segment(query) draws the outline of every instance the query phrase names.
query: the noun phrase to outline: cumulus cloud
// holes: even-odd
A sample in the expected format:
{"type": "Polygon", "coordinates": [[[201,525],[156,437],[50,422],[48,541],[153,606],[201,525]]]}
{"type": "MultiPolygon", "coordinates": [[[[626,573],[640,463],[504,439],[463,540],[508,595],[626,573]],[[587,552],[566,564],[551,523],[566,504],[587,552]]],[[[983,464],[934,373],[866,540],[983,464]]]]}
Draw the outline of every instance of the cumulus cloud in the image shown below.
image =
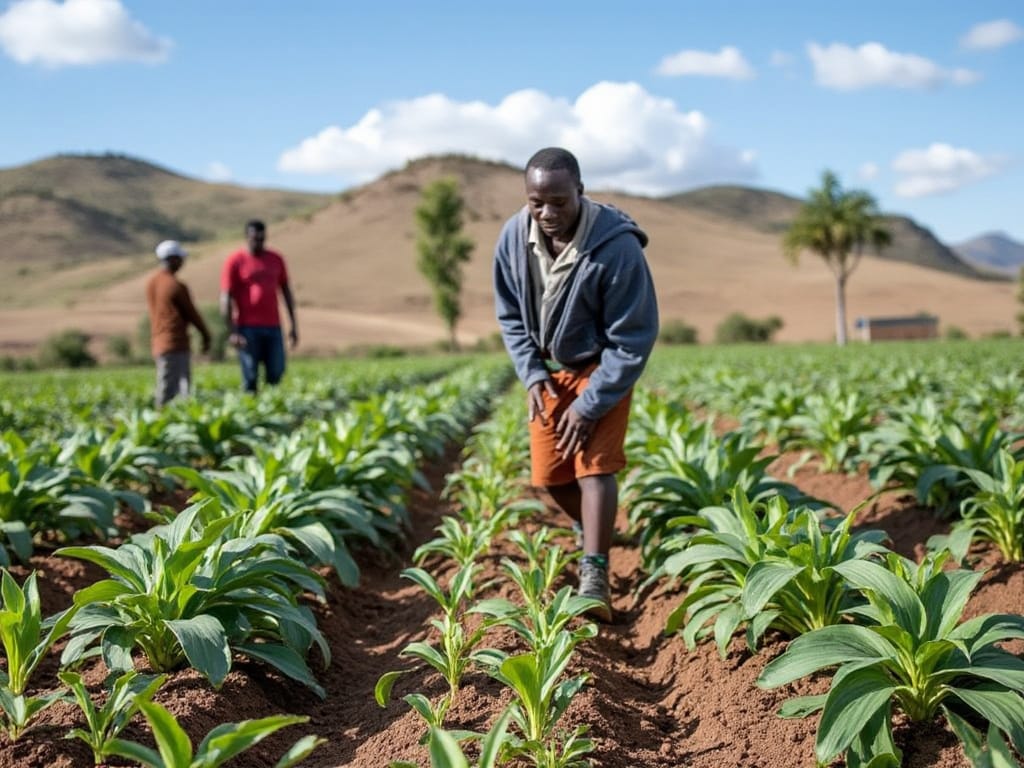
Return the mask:
{"type": "Polygon", "coordinates": [[[350,127],[332,125],[283,152],[277,166],[284,172],[338,175],[351,181],[366,181],[426,154],[459,153],[520,165],[539,147],[550,145],[566,146],[580,158],[588,188],[614,188],[641,194],[661,194],[712,181],[745,181],[757,176],[754,153],[721,147],[711,141],[709,120],[699,111],[681,111],[671,99],[654,96],[636,83],[599,82],[586,90],[573,102],[532,89],[511,93],[495,106],[479,101],[459,102],[439,93],[387,104],[372,109],[350,127]]]}
{"type": "Polygon", "coordinates": [[[858,177],[864,181],[871,181],[877,178],[880,170],[878,165],[874,162],[869,161],[862,164],[858,170],[858,177]]]}
{"type": "Polygon", "coordinates": [[[899,154],[892,162],[892,168],[900,177],[895,187],[896,194],[902,197],[915,198],[950,192],[998,173],[1007,166],[1007,158],[995,155],[984,156],[965,148],[957,148],[945,143],[934,143],[925,149],[910,149],[899,154]]]}
{"type": "Polygon", "coordinates": [[[139,22],[131,18],[119,0],[16,0],[0,17],[0,45],[9,57],[22,64],[38,64],[48,67],[87,65],[116,60],[124,60],[154,63],[165,59],[171,47],[169,39],[156,37],[139,22]]]}
{"type": "Polygon", "coordinates": [[[218,161],[213,161],[208,164],[205,175],[208,180],[214,182],[227,182],[233,180],[233,173],[229,166],[222,162],[218,161]]]}
{"type": "Polygon", "coordinates": [[[668,76],[705,76],[740,80],[754,78],[755,72],[738,49],[731,46],[725,46],[717,53],[713,53],[695,50],[684,50],[663,58],[655,70],[657,74],[668,76]]]}
{"type": "Polygon", "coordinates": [[[977,24],[970,29],[960,41],[961,47],[971,50],[997,49],[1014,42],[1024,37],[1024,30],[1012,21],[1008,19],[1001,19],[977,24]]]}
{"type": "Polygon", "coordinates": [[[948,84],[966,85],[978,81],[980,74],[964,68],[946,69],[926,58],[913,54],[894,52],[877,43],[866,43],[856,48],[838,42],[825,47],[810,42],[807,49],[814,68],[816,82],[824,87],[840,90],[853,90],[881,86],[901,88],[933,88],[948,84]]]}

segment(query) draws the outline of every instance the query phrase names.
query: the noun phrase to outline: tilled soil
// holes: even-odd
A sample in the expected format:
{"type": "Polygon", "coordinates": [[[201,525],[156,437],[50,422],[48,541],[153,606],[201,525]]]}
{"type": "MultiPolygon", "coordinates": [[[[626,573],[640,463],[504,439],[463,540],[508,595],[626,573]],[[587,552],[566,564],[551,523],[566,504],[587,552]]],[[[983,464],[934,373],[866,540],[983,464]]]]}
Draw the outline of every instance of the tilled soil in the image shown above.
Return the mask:
{"type": "MultiPolygon", "coordinates": [[[[723,660],[711,643],[689,653],[680,639],[663,635],[666,618],[682,595],[664,586],[637,597],[634,588],[640,579],[638,550],[629,544],[612,550],[612,582],[616,620],[579,648],[572,672],[590,672],[592,679],[564,716],[565,728],[588,723],[597,746],[592,763],[605,768],[667,768],[813,768],[816,720],[781,720],[774,712],[793,693],[822,692],[828,684],[825,678],[791,689],[761,691],[754,683],[762,667],[784,649],[784,641],[770,638],[761,653],[752,656],[741,639],[734,640],[723,660]]],[[[444,692],[443,680],[397,656],[409,641],[430,638],[435,605],[421,589],[399,575],[416,545],[432,537],[440,516],[451,511],[436,493],[414,492],[410,505],[415,529],[400,553],[359,552],[363,576],[358,589],[344,589],[332,578],[327,603],[316,608],[322,629],[331,644],[332,661],[324,670],[314,656],[313,667],[328,693],[326,700],[256,664],[238,661],[219,692],[190,670],[173,674],[156,699],[177,716],[196,743],[217,724],[280,713],[308,714],[310,723],[285,729],[229,764],[257,768],[270,767],[297,738],[311,732],[328,739],[304,765],[384,768],[391,760],[411,760],[429,766],[427,751],[418,743],[425,726],[400,697],[415,690],[436,697],[444,692]],[[379,708],[372,693],[379,675],[393,669],[413,669],[396,683],[390,707],[379,708]]],[[[38,724],[13,745],[0,736],[0,768],[43,766],[54,768],[91,765],[91,752],[80,742],[63,738],[70,728],[83,725],[79,710],[61,702],[40,715],[38,724]]],[[[885,493],[862,508],[857,524],[886,529],[899,553],[918,557],[928,536],[946,531],[944,525],[906,496],[885,493]]],[[[900,724],[896,732],[908,768],[958,768],[968,765],[953,735],[939,725],[920,727],[900,724]]],[[[470,673],[448,718],[447,727],[485,731],[507,703],[509,694],[483,673],[470,673]]],[[[990,611],[1024,613],[1024,568],[998,564],[992,553],[981,553],[988,572],[969,606],[969,616],[990,611]]],[[[49,614],[67,605],[74,591],[102,576],[96,569],[71,560],[40,556],[32,562],[40,574],[45,611],[49,614]]],[[[814,466],[800,466],[790,479],[808,492],[848,511],[873,493],[864,475],[820,474],[814,466]]],[[[513,552],[508,542],[500,542],[484,562],[481,583],[501,574],[500,558],[513,552]]],[[[54,688],[56,657],[46,660],[33,678],[42,691],[54,688]]],[[[428,473],[434,489],[442,488],[444,473],[455,467],[455,452],[428,473]]],[[[507,632],[488,637],[486,644],[512,651],[516,640],[507,632]]],[[[103,669],[97,663],[85,670],[86,680],[99,692],[103,669]]],[[[771,467],[782,479],[798,457],[785,455],[771,467]]],[[[146,742],[146,728],[134,722],[123,736],[146,742]]],[[[427,567],[444,575],[451,567],[435,561],[427,567]]],[[[564,524],[552,513],[541,523],[564,524]]]]}

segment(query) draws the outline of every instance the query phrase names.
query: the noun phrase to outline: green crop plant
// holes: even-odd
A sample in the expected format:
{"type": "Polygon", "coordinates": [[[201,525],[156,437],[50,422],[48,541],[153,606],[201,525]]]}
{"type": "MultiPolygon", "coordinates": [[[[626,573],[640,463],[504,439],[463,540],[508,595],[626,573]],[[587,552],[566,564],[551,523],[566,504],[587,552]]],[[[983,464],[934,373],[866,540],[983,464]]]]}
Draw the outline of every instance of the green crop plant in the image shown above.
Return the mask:
{"type": "MultiPolygon", "coordinates": [[[[257,449],[255,455],[228,459],[226,470],[199,472],[189,467],[172,467],[166,472],[183,480],[195,491],[192,500],[211,499],[216,503],[204,505],[203,522],[222,517],[232,517],[235,522],[227,531],[228,535],[242,538],[273,534],[281,536],[305,563],[333,566],[342,584],[353,587],[358,583],[359,569],[348,548],[347,539],[361,538],[378,547],[382,542],[374,523],[375,515],[351,488],[341,485],[312,491],[300,485],[301,475],[296,472],[294,465],[274,453],[257,449]]],[[[295,454],[299,459],[308,458],[308,450],[295,454]]]]}
{"type": "Polygon", "coordinates": [[[116,499],[140,514],[144,513],[148,506],[146,498],[138,491],[128,486],[144,490],[152,486],[159,470],[172,462],[170,457],[150,447],[136,445],[130,438],[124,436],[125,428],[120,425],[113,434],[106,434],[93,427],[82,427],[63,441],[56,462],[61,466],[73,467],[79,476],[94,486],[110,491],[116,499]]]}
{"type": "Polygon", "coordinates": [[[979,733],[965,720],[950,710],[946,715],[951,729],[960,740],[965,753],[973,768],[1020,768],[1020,765],[1013,756],[1004,739],[1000,737],[998,728],[993,724],[989,724],[986,740],[983,742],[979,733]]]}
{"type": "Polygon", "coordinates": [[[4,604],[0,608],[0,641],[3,645],[6,668],[0,672],[0,708],[3,712],[4,725],[11,740],[16,740],[38,713],[62,698],[62,693],[26,697],[25,692],[30,676],[54,644],[64,636],[77,610],[73,607],[43,621],[35,571],[31,573],[20,588],[5,568],[0,573],[0,595],[4,604]]]}
{"type": "Polygon", "coordinates": [[[69,687],[86,720],[86,728],[75,728],[65,738],[77,738],[85,742],[92,750],[96,766],[103,764],[112,753],[111,744],[139,710],[140,704],[150,701],[166,679],[166,675],[152,676],[140,675],[133,670],[120,675],[112,684],[102,707],[97,709],[79,674],[71,671],[59,672],[60,680],[69,687]]]}
{"type": "Polygon", "coordinates": [[[679,550],[668,555],[664,571],[688,584],[687,596],[668,617],[667,632],[680,632],[691,650],[698,640],[712,634],[723,658],[733,633],[746,624],[748,646],[753,650],[768,628],[793,636],[839,621],[856,605],[855,595],[835,569],[840,563],[873,556],[886,550],[877,543],[885,537],[883,532],[869,531],[852,536],[850,531],[855,511],[834,527],[822,523],[816,512],[803,506],[791,510],[785,500],[778,495],[761,502],[750,502],[738,488],[731,506],[710,508],[700,511],[710,528],[682,540],[679,550]]]}
{"type": "Polygon", "coordinates": [[[846,391],[839,382],[832,380],[824,392],[813,392],[807,395],[799,411],[787,421],[786,426],[791,432],[786,448],[807,448],[820,456],[822,471],[852,471],[861,458],[860,443],[862,437],[872,429],[875,416],[874,408],[866,396],[855,391],[846,391]]]}
{"type": "MultiPolygon", "coordinates": [[[[447,593],[428,572],[418,568],[405,569],[402,574],[422,587],[440,606],[443,614],[441,619],[432,619],[431,623],[440,636],[437,647],[421,641],[412,642],[399,652],[399,656],[411,656],[425,663],[437,671],[449,685],[448,691],[435,705],[423,694],[415,693],[407,695],[404,700],[423,717],[430,727],[443,727],[445,716],[457,697],[463,675],[477,660],[476,650],[487,629],[486,622],[468,633],[462,622],[462,610],[472,598],[475,587],[474,580],[480,568],[476,564],[460,568],[452,578],[447,593]]],[[[405,671],[401,670],[386,673],[380,677],[375,687],[375,699],[382,708],[388,705],[394,683],[405,671]]]]}
{"type": "Polygon", "coordinates": [[[495,678],[512,689],[514,696],[510,709],[510,718],[521,734],[521,738],[510,743],[508,752],[513,757],[522,757],[538,768],[571,768],[587,765],[583,757],[594,749],[594,743],[585,737],[587,726],[580,726],[567,734],[558,728],[558,723],[573,699],[589,679],[588,673],[563,679],[563,675],[578,641],[571,633],[564,631],[559,633],[551,644],[542,650],[507,657],[491,672],[495,678]]]}
{"type": "Polygon", "coordinates": [[[491,524],[498,517],[491,517],[475,522],[451,516],[445,516],[437,528],[438,536],[418,547],[413,554],[413,562],[419,564],[429,556],[436,554],[452,559],[459,567],[463,568],[473,563],[488,550],[494,534],[491,524]]]}
{"type": "Polygon", "coordinates": [[[327,664],[330,652],[309,608],[298,603],[297,594],[306,591],[323,600],[323,579],[288,554],[284,539],[270,534],[251,539],[227,539],[222,534],[235,522],[230,516],[200,526],[198,520],[204,504],[193,504],[169,524],[136,536],[116,549],[99,546],[63,548],[57,554],[92,562],[112,575],[76,593],[73,603],[80,609],[70,624],[72,636],[62,655],[62,664],[74,663],[98,639],[105,663],[113,672],[133,669],[132,649],[141,648],[154,672],[171,671],[188,662],[217,688],[230,670],[233,649],[268,664],[323,696],[305,661],[305,653],[316,642],[327,664]]]}
{"type": "Polygon", "coordinates": [[[997,727],[1020,752],[1024,747],[1024,662],[999,646],[1006,640],[1024,638],[1024,616],[987,614],[962,622],[965,605],[983,573],[964,570],[943,570],[950,553],[930,554],[920,565],[890,552],[885,565],[863,560],[841,563],[835,567],[852,587],[863,592],[869,602],[857,612],[864,625],[833,625],[799,636],[761,672],[757,685],[770,689],[836,666],[828,694],[791,699],[779,714],[798,718],[821,710],[815,749],[817,759],[825,764],[844,752],[847,766],[900,766],[901,755],[893,740],[892,721],[895,709],[912,722],[929,722],[949,712],[976,715],[997,727]]]}
{"type": "MultiPolygon", "coordinates": [[[[511,713],[507,708],[502,713],[492,727],[482,737],[476,734],[468,735],[461,732],[453,733],[440,728],[432,727],[428,732],[428,740],[431,768],[496,768],[501,762],[505,750],[506,738],[511,713]],[[480,756],[476,762],[472,763],[458,743],[468,738],[480,739],[480,756]]],[[[416,763],[405,761],[392,761],[387,768],[420,768],[416,763]]]]}
{"type": "Polygon", "coordinates": [[[580,552],[567,553],[557,544],[553,543],[553,538],[558,535],[568,535],[569,531],[562,529],[550,529],[545,526],[531,535],[519,530],[509,533],[507,538],[516,545],[526,558],[527,572],[538,571],[542,574],[542,587],[544,592],[552,591],[555,583],[570,563],[581,556],[580,552]]]}
{"type": "MultiPolygon", "coordinates": [[[[140,702],[139,708],[151,727],[157,745],[157,750],[132,742],[116,739],[111,742],[109,752],[134,761],[147,768],[218,768],[282,728],[291,725],[307,722],[309,718],[304,716],[279,715],[217,726],[203,740],[195,750],[185,731],[170,712],[156,702],[140,702]]],[[[296,765],[326,740],[310,735],[302,738],[275,764],[274,768],[289,768],[296,765]]]]}
{"type": "Polygon", "coordinates": [[[1024,459],[1015,458],[1009,449],[1005,447],[999,452],[994,475],[972,469],[964,470],[978,489],[974,495],[964,500],[961,506],[961,520],[954,524],[953,533],[947,538],[929,540],[929,547],[947,543],[955,552],[959,560],[963,560],[971,543],[977,540],[990,542],[997,547],[1005,561],[1015,563],[1024,562],[1024,459]]]}

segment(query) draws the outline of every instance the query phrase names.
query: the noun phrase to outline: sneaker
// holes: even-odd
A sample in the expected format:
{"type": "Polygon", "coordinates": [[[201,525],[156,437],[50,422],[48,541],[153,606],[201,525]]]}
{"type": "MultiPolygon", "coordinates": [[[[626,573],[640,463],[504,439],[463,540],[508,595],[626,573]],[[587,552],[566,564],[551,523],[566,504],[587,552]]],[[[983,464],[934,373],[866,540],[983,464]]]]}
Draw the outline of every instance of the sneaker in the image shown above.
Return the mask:
{"type": "Polygon", "coordinates": [[[579,565],[579,587],[578,592],[581,596],[601,601],[601,605],[589,609],[586,613],[604,622],[612,622],[611,599],[609,581],[607,569],[584,558],[579,565]]]}

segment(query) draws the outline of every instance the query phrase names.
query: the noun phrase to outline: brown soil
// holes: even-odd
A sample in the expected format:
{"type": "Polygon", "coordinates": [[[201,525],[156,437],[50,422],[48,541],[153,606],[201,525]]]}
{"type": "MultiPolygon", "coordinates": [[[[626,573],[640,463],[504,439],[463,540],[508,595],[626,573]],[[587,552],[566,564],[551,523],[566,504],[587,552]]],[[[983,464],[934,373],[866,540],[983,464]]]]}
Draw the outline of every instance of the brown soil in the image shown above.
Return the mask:
{"type": "MultiPolygon", "coordinates": [[[[592,762],[605,768],[723,768],[812,768],[816,720],[784,721],[775,716],[776,709],[794,690],[761,691],[754,683],[759,671],[785,647],[777,638],[755,657],[736,639],[723,660],[711,644],[689,653],[679,639],[662,634],[666,618],[681,596],[663,588],[636,600],[632,589],[638,580],[639,556],[634,546],[622,545],[612,551],[615,624],[603,626],[598,637],[581,647],[574,671],[588,670],[594,677],[566,714],[564,725],[590,724],[597,747],[592,762]]],[[[269,767],[303,733],[315,733],[330,740],[315,751],[306,765],[381,768],[393,760],[413,760],[429,766],[426,750],[418,744],[424,725],[400,697],[415,690],[435,697],[443,691],[438,675],[412,670],[397,682],[390,707],[382,709],[374,702],[373,687],[382,672],[412,667],[396,655],[409,641],[428,637],[434,605],[422,591],[398,575],[416,544],[429,538],[441,515],[449,511],[437,494],[416,491],[410,504],[416,527],[407,546],[396,556],[360,552],[363,576],[359,589],[344,589],[334,581],[318,617],[332,647],[332,664],[318,676],[328,693],[326,701],[252,663],[237,662],[221,690],[214,692],[193,671],[174,673],[157,698],[178,717],[196,742],[216,724],[284,712],[309,715],[309,725],[291,727],[246,753],[231,765],[269,767]]],[[[80,713],[70,704],[57,704],[40,716],[40,723],[12,745],[0,736],[0,767],[33,766],[63,767],[91,765],[90,752],[79,742],[62,739],[71,726],[81,725],[80,713]]],[[[886,528],[897,551],[910,555],[920,554],[924,540],[944,527],[906,498],[886,493],[862,509],[859,524],[886,528]]],[[[967,765],[954,736],[939,725],[920,728],[900,725],[896,732],[908,768],[959,768],[967,765]]],[[[969,615],[990,611],[1024,613],[1024,568],[998,565],[991,552],[981,562],[991,567],[969,606],[969,615]]],[[[451,727],[485,730],[508,700],[499,686],[480,673],[470,674],[447,724],[451,727]]],[[[51,612],[67,604],[74,591],[100,575],[79,563],[43,556],[32,563],[40,572],[45,611],[51,612]]],[[[863,475],[821,474],[806,465],[796,471],[792,480],[809,492],[848,510],[872,493],[863,475]]],[[[483,580],[499,573],[499,557],[509,551],[504,543],[486,559],[483,580]]],[[[457,458],[454,452],[429,474],[436,489],[457,458]]],[[[46,687],[56,671],[56,659],[47,659],[34,678],[46,687]]],[[[797,457],[784,455],[772,468],[781,478],[797,457]]],[[[133,723],[125,737],[145,741],[145,728],[133,723]]],[[[101,668],[87,668],[87,680],[99,690],[101,668]]],[[[824,691],[825,679],[800,687],[800,693],[824,691]]],[[[514,642],[510,636],[496,636],[490,643],[509,650],[514,642]]]]}

